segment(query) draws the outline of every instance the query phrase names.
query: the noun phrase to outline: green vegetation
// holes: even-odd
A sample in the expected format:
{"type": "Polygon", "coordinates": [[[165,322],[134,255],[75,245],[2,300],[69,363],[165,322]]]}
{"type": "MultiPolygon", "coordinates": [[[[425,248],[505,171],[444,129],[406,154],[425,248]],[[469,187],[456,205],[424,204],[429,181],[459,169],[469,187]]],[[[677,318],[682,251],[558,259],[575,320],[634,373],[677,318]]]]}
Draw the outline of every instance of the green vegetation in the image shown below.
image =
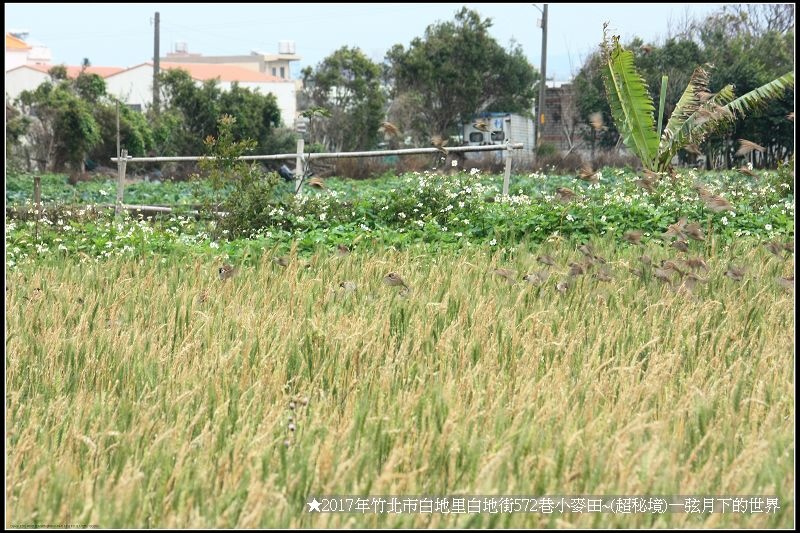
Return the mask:
{"type": "MultiPolygon", "coordinates": [[[[659,184],[651,194],[637,186],[638,173],[604,168],[599,185],[577,185],[574,177],[533,174],[513,177],[511,195],[505,202],[500,195],[502,177],[472,172],[445,176],[429,173],[416,173],[365,181],[328,179],[324,190],[307,189],[307,194],[295,198],[290,184],[278,183],[272,202],[255,201],[252,211],[242,202],[245,216],[237,227],[222,228],[213,221],[177,216],[160,216],[154,221],[137,220],[137,214],[116,223],[111,220],[111,209],[97,214],[82,207],[56,207],[38,225],[27,215],[6,225],[7,264],[37,261],[50,254],[106,257],[120,253],[145,257],[155,251],[178,250],[191,254],[210,250],[213,245],[233,253],[242,248],[290,247],[294,242],[302,253],[363,238],[394,247],[406,247],[414,243],[428,243],[433,247],[458,249],[469,245],[516,246],[519,241],[542,242],[554,235],[578,241],[609,235],[620,240],[627,230],[642,230],[646,241],[656,239],[682,216],[701,223],[714,239],[695,247],[698,252],[748,236],[764,240],[794,236],[794,202],[790,167],[777,172],[765,172],[760,182],[735,172],[680,172],[675,180],[659,184]],[[731,211],[712,212],[692,187],[699,181],[710,193],[724,195],[732,205],[731,211]],[[572,187],[578,196],[569,203],[557,202],[558,187],[572,187]],[[227,240],[243,232],[251,241],[227,240]]],[[[107,204],[114,196],[115,180],[67,185],[65,176],[48,175],[43,178],[43,200],[80,198],[107,204]]],[[[188,183],[138,183],[126,188],[126,202],[134,204],[179,198],[183,206],[202,202],[188,183]]],[[[8,200],[25,212],[30,201],[30,178],[16,177],[9,182],[8,200]]],[[[208,196],[214,193],[208,182],[198,182],[208,196]]]]}

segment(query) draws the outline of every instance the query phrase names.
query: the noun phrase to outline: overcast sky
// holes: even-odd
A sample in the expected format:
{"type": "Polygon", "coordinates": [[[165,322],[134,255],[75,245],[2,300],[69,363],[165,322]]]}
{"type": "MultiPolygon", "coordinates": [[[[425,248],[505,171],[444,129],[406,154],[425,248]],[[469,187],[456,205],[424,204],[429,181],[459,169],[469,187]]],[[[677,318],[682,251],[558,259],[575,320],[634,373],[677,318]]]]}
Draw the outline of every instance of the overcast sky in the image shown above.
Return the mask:
{"type": "MultiPolygon", "coordinates": [[[[464,5],[493,20],[491,34],[506,48],[512,39],[518,42],[531,63],[539,70],[541,58],[541,30],[537,23],[541,15],[533,4],[457,4],[145,4],[23,4],[5,3],[6,30],[27,30],[29,42],[49,46],[56,63],[79,65],[85,56],[96,66],[132,66],[151,59],[153,52],[153,14],[159,10],[161,22],[161,52],[163,56],[181,41],[188,43],[189,51],[210,55],[248,54],[254,50],[276,54],[279,40],[295,40],[297,53],[303,59],[292,68],[296,77],[302,67],[316,64],[341,46],[358,46],[374,60],[380,61],[391,46],[400,43],[407,46],[414,37],[422,36],[426,27],[438,21],[452,20],[456,11],[464,5]]],[[[625,40],[636,34],[649,42],[657,42],[688,17],[701,17],[720,8],[722,4],[671,4],[549,4],[547,77],[564,81],[577,71],[583,60],[601,41],[603,21],[609,21],[613,31],[625,40]]]]}

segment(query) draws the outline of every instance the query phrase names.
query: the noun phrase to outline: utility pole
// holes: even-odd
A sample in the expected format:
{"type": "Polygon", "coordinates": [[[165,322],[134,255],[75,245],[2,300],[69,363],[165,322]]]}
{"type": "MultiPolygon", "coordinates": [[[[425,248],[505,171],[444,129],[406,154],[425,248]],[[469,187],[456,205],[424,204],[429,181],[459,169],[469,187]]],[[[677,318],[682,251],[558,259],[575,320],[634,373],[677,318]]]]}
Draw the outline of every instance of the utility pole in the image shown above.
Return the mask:
{"type": "Polygon", "coordinates": [[[160,12],[155,12],[154,29],[155,27],[154,36],[154,52],[153,87],[153,108],[156,114],[158,114],[160,101],[159,94],[160,93],[158,80],[160,68],[160,12]]]}
{"type": "Polygon", "coordinates": [[[541,67],[541,78],[539,96],[537,133],[537,146],[541,144],[542,134],[545,122],[545,105],[546,83],[546,69],[547,47],[548,4],[544,4],[542,14],[542,44],[541,67]]]}

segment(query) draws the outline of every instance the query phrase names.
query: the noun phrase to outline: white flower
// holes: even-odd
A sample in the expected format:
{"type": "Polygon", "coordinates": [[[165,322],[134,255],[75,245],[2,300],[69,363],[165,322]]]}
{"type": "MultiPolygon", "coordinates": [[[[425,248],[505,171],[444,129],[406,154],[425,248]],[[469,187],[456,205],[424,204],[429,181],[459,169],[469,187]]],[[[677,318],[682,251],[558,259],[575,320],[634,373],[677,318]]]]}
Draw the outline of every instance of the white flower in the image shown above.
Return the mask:
{"type": "Polygon", "coordinates": [[[107,196],[109,193],[106,191],[101,189],[99,192],[100,195],[103,196],[107,196]]]}
{"type": "Polygon", "coordinates": [[[327,214],[323,212],[319,216],[319,220],[321,221],[325,221],[327,216],[327,214]]]}
{"type": "Polygon", "coordinates": [[[728,225],[728,221],[727,217],[723,216],[721,219],[722,224],[726,226],[728,225]]]}
{"type": "Polygon", "coordinates": [[[496,239],[492,239],[489,243],[490,246],[495,246],[497,243],[496,239]]]}
{"type": "Polygon", "coordinates": [[[360,223],[360,227],[363,231],[367,231],[367,232],[371,231],[369,227],[366,225],[362,223],[361,225],[360,223]]]}
{"type": "Polygon", "coordinates": [[[420,220],[415,221],[415,222],[421,229],[424,225],[424,222],[420,220]]]}
{"type": "Polygon", "coordinates": [[[216,242],[212,242],[208,245],[212,248],[215,249],[219,248],[219,244],[216,242]]]}
{"type": "Polygon", "coordinates": [[[772,231],[773,228],[771,224],[767,224],[766,223],[765,228],[767,231],[772,231]]]}
{"type": "Polygon", "coordinates": [[[575,219],[571,214],[567,214],[566,219],[571,222],[575,220],[575,219]]]}
{"type": "Polygon", "coordinates": [[[607,216],[603,215],[600,220],[603,223],[607,222],[606,221],[606,217],[607,216]]]}
{"type": "Polygon", "coordinates": [[[453,159],[451,163],[451,166],[454,167],[458,166],[458,161],[455,159],[453,159]]]}
{"type": "Polygon", "coordinates": [[[454,234],[456,235],[454,236],[459,237],[463,237],[463,233],[462,232],[458,232],[454,234]]]}
{"type": "Polygon", "coordinates": [[[406,214],[404,212],[400,212],[399,214],[398,212],[398,217],[402,219],[404,219],[406,218],[406,214]]]}
{"type": "Polygon", "coordinates": [[[470,170],[470,175],[474,175],[473,176],[481,172],[480,171],[478,168],[473,168],[471,169],[470,170]]]}

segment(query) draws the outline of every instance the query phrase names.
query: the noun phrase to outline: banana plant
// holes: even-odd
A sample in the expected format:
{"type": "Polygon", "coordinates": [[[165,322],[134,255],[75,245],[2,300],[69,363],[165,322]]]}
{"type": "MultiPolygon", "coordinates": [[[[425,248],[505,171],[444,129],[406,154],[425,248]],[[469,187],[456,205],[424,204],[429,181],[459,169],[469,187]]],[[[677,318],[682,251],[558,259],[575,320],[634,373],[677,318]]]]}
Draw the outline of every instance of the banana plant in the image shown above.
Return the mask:
{"type": "Polygon", "coordinates": [[[716,93],[709,92],[709,64],[695,69],[685,90],[660,135],[665,101],[667,77],[663,75],[659,106],[658,127],[654,118],[655,107],[644,80],[635,68],[633,52],[622,47],[617,35],[608,40],[604,26],[603,55],[603,80],[613,119],[625,145],[640,159],[645,169],[657,172],[663,172],[670,168],[671,162],[678,151],[692,144],[699,145],[709,134],[723,130],[733,124],[736,118],[744,118],[748,112],[765,106],[769,101],[783,96],[786,90],[794,88],[794,73],[790,72],[737,98],[731,85],[726,86],[716,93]]]}

